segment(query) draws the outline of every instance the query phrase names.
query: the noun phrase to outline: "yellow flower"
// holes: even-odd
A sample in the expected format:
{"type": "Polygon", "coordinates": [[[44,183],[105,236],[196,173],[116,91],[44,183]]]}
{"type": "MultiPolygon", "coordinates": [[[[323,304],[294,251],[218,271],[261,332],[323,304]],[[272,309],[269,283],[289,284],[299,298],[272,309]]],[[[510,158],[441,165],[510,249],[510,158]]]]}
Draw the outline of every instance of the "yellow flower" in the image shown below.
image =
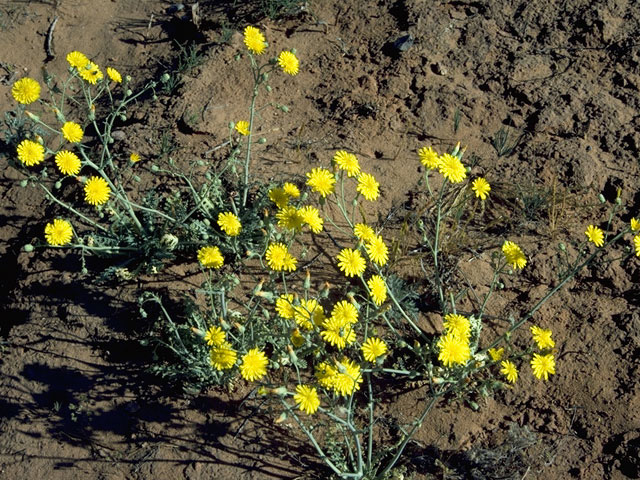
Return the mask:
{"type": "Polygon", "coordinates": [[[29,140],[24,140],[17,146],[17,155],[20,162],[26,166],[32,166],[40,164],[44,159],[44,147],[39,143],[29,140]]]}
{"type": "Polygon", "coordinates": [[[604,234],[602,230],[598,227],[589,224],[585,233],[588,238],[588,240],[592,242],[596,247],[601,247],[604,243],[604,234]]]}
{"type": "Polygon", "coordinates": [[[365,244],[365,248],[368,255],[371,260],[380,266],[384,266],[387,262],[388,258],[388,248],[384,242],[381,236],[377,235],[365,244]]]}
{"type": "Polygon", "coordinates": [[[246,354],[242,357],[242,361],[239,368],[241,376],[248,381],[253,381],[258,380],[265,376],[267,371],[268,359],[265,354],[257,348],[253,348],[246,354]]]}
{"type": "Polygon", "coordinates": [[[299,210],[292,206],[286,206],[279,210],[275,217],[278,219],[278,226],[291,230],[298,232],[301,231],[304,221],[302,216],[299,210]]]}
{"type": "Polygon", "coordinates": [[[429,169],[435,169],[439,168],[440,164],[440,159],[437,153],[430,147],[425,147],[421,148],[418,152],[419,157],[422,164],[429,169]]]}
{"type": "Polygon", "coordinates": [[[212,366],[217,370],[224,370],[232,368],[235,364],[237,359],[237,353],[228,342],[225,341],[221,344],[212,348],[210,352],[210,361],[212,366]]]}
{"type": "Polygon", "coordinates": [[[555,347],[555,342],[551,339],[552,331],[540,328],[534,325],[530,327],[534,342],[537,344],[539,349],[543,350],[547,349],[551,349],[555,347]]]}
{"type": "Polygon", "coordinates": [[[320,401],[316,388],[305,385],[296,385],[296,394],[294,395],[294,399],[300,410],[310,415],[314,413],[319,409],[320,401]]]}
{"type": "Polygon", "coordinates": [[[288,182],[287,182],[283,185],[282,189],[288,196],[292,198],[296,198],[300,197],[300,191],[296,185],[292,183],[288,182]]]}
{"type": "Polygon", "coordinates": [[[132,153],[131,153],[129,158],[132,163],[136,163],[140,161],[141,159],[140,155],[138,153],[134,152],[132,153]]]}
{"type": "Polygon", "coordinates": [[[363,380],[359,365],[343,356],[342,362],[336,362],[336,368],[337,372],[333,380],[333,389],[338,395],[345,396],[351,395],[356,391],[360,389],[360,385],[363,380]]]}
{"type": "Polygon", "coordinates": [[[298,348],[305,344],[305,339],[297,328],[291,333],[290,340],[292,344],[295,348],[298,348]]]}
{"type": "Polygon", "coordinates": [[[19,104],[29,104],[34,102],[39,99],[41,87],[37,81],[29,77],[25,77],[18,80],[12,85],[12,96],[19,104]]]}
{"type": "Polygon", "coordinates": [[[477,177],[472,183],[472,189],[475,193],[476,197],[480,198],[483,202],[487,197],[491,189],[490,185],[487,180],[481,177],[477,177]]]}
{"type": "Polygon", "coordinates": [[[505,241],[502,247],[503,253],[508,264],[510,264],[513,268],[518,269],[523,269],[527,262],[526,258],[523,253],[519,246],[513,242],[509,241],[505,241]]]}
{"type": "Polygon", "coordinates": [[[107,74],[112,81],[116,83],[121,83],[122,81],[122,77],[120,73],[114,68],[111,67],[107,67],[106,70],[107,74]]]}
{"type": "Polygon", "coordinates": [[[358,250],[356,250],[345,248],[337,255],[338,265],[339,269],[348,277],[359,276],[365,271],[366,266],[366,262],[358,250]]]}
{"type": "Polygon", "coordinates": [[[249,51],[259,55],[263,53],[266,47],[265,37],[260,31],[259,29],[251,26],[247,26],[244,31],[244,43],[249,51]]]}
{"type": "Polygon", "coordinates": [[[443,324],[446,333],[451,334],[460,338],[466,341],[470,338],[471,334],[471,325],[469,320],[465,317],[461,315],[457,314],[450,313],[445,316],[445,320],[443,324]]]}
{"type": "Polygon", "coordinates": [[[633,239],[634,246],[635,250],[635,255],[639,257],[640,257],[640,235],[635,235],[633,239]]]}
{"type": "Polygon", "coordinates": [[[501,362],[501,368],[500,372],[504,375],[509,382],[515,383],[518,377],[518,371],[514,363],[508,360],[501,362]]]}
{"type": "Polygon", "coordinates": [[[54,219],[53,222],[49,223],[45,226],[45,238],[48,244],[54,246],[62,246],[70,243],[73,235],[72,225],[68,221],[60,219],[54,219]]]}
{"type": "Polygon", "coordinates": [[[268,196],[271,201],[275,203],[278,208],[284,208],[288,204],[290,197],[283,188],[276,187],[269,190],[268,196]]]}
{"type": "Polygon", "coordinates": [[[241,232],[242,226],[240,221],[236,215],[230,212],[219,213],[217,222],[219,227],[228,235],[232,237],[237,235],[241,232]]]}
{"type": "Polygon", "coordinates": [[[79,70],[85,67],[89,63],[89,59],[82,53],[78,51],[73,51],[67,54],[66,59],[72,68],[73,67],[79,70]]]}
{"type": "Polygon", "coordinates": [[[237,132],[244,136],[248,136],[249,134],[249,126],[250,126],[249,122],[241,120],[242,121],[238,121],[235,125],[235,128],[237,132]]]}
{"type": "Polygon", "coordinates": [[[289,271],[295,271],[297,261],[289,252],[287,246],[282,243],[275,243],[270,245],[267,249],[265,257],[270,268],[276,271],[280,271],[284,270],[289,271]]]}
{"type": "Polygon", "coordinates": [[[375,304],[379,307],[386,300],[387,294],[387,290],[385,282],[383,278],[378,275],[374,275],[368,280],[367,284],[369,288],[371,297],[375,304]]]}
{"type": "Polygon", "coordinates": [[[384,341],[378,338],[370,337],[364,343],[361,348],[364,359],[370,362],[375,362],[377,358],[387,353],[388,348],[384,341]]]}
{"type": "Polygon", "coordinates": [[[289,319],[293,319],[295,314],[295,309],[293,304],[294,300],[294,294],[282,294],[276,301],[276,311],[282,318],[289,319]]]}
{"type": "Polygon", "coordinates": [[[208,345],[213,347],[215,346],[219,346],[224,344],[226,340],[226,335],[224,331],[218,326],[211,326],[207,331],[204,336],[204,340],[208,345]]]}
{"type": "Polygon", "coordinates": [[[323,220],[320,216],[319,212],[317,208],[312,206],[303,206],[298,212],[304,223],[308,225],[313,233],[320,233],[323,229],[323,220]]]}
{"type": "Polygon", "coordinates": [[[60,150],[55,156],[55,162],[58,168],[63,175],[77,175],[81,168],[81,162],[77,155],[70,151],[64,150],[60,150]]]}
{"type": "Polygon", "coordinates": [[[107,182],[101,177],[94,176],[88,179],[84,187],[85,197],[85,201],[90,204],[95,206],[103,204],[107,202],[109,198],[111,190],[107,182]]]}
{"type": "Polygon", "coordinates": [[[79,73],[80,77],[89,83],[93,85],[103,78],[103,74],[99,68],[98,65],[90,61],[90,62],[83,67],[79,69],[79,73]]]}
{"type": "Polygon", "coordinates": [[[208,268],[213,268],[218,269],[222,267],[224,263],[224,258],[218,246],[206,246],[199,249],[197,256],[198,260],[203,267],[208,268]]]}
{"type": "Polygon", "coordinates": [[[346,321],[343,319],[332,316],[328,319],[326,319],[323,325],[324,330],[320,331],[320,335],[326,342],[340,350],[344,349],[348,345],[354,343],[356,339],[356,335],[351,323],[346,321]]]}
{"type": "Polygon", "coordinates": [[[82,127],[78,124],[74,122],[65,122],[61,130],[64,138],[69,142],[73,143],[77,143],[81,141],[83,136],[83,132],[82,127]]]}
{"type": "Polygon", "coordinates": [[[325,197],[334,192],[335,177],[329,170],[322,168],[315,168],[310,172],[306,173],[307,179],[306,184],[312,188],[312,191],[317,192],[323,197],[325,197]]]}
{"type": "Polygon", "coordinates": [[[336,318],[343,322],[347,324],[354,324],[358,322],[358,311],[356,307],[351,303],[345,300],[341,300],[335,304],[330,315],[334,318],[336,318]]]}
{"type": "Polygon", "coordinates": [[[337,369],[333,366],[326,362],[321,362],[316,368],[316,373],[315,375],[320,385],[326,388],[333,388],[335,378],[337,374],[337,369]]]}
{"type": "Polygon", "coordinates": [[[635,218],[631,218],[630,222],[630,226],[631,230],[635,232],[640,231],[640,221],[634,217],[635,218]]]}
{"type": "Polygon", "coordinates": [[[370,201],[374,201],[378,198],[379,194],[379,184],[373,175],[366,173],[361,173],[358,177],[357,191],[362,194],[365,199],[370,201]]]}
{"type": "Polygon", "coordinates": [[[360,172],[360,168],[358,160],[356,156],[343,150],[335,152],[333,159],[334,163],[342,170],[346,172],[348,177],[352,177],[357,176],[360,172]]]}
{"type": "Polygon", "coordinates": [[[549,374],[555,374],[555,359],[553,354],[541,355],[534,353],[532,359],[530,363],[533,371],[534,376],[539,379],[548,380],[549,374]]]}
{"type": "Polygon", "coordinates": [[[313,329],[314,325],[319,326],[323,324],[326,318],[325,316],[323,307],[314,299],[303,300],[300,301],[300,305],[294,306],[294,317],[296,324],[302,328],[309,330],[313,329]]]}
{"type": "Polygon", "coordinates": [[[282,318],[286,318],[288,320],[292,319],[295,313],[295,310],[293,304],[293,293],[281,294],[276,301],[276,311],[282,318]]]}
{"type": "Polygon", "coordinates": [[[466,169],[458,157],[445,153],[440,158],[440,162],[438,168],[440,173],[448,180],[452,183],[461,183],[466,177],[466,169]]]}
{"type": "Polygon", "coordinates": [[[467,340],[450,333],[440,337],[437,343],[437,347],[439,351],[438,360],[448,367],[457,364],[464,365],[471,357],[470,348],[467,340]]]}
{"type": "Polygon", "coordinates": [[[493,362],[496,362],[501,360],[504,354],[504,348],[502,347],[498,349],[492,348],[491,347],[488,351],[489,355],[493,362]]]}
{"type": "Polygon", "coordinates": [[[299,68],[299,61],[295,54],[289,51],[282,51],[278,57],[278,63],[284,72],[290,75],[297,75],[299,68]]]}
{"type": "Polygon", "coordinates": [[[354,225],[354,235],[358,238],[364,242],[370,242],[375,239],[376,235],[373,229],[369,226],[365,224],[359,223],[354,225]]]}

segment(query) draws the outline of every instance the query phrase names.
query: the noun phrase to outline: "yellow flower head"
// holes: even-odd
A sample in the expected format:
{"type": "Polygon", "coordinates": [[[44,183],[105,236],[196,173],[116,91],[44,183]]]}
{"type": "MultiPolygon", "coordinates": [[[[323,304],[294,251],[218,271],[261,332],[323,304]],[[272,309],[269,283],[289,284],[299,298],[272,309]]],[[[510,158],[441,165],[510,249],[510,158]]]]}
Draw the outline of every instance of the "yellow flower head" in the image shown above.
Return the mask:
{"type": "Polygon", "coordinates": [[[81,141],[83,136],[83,132],[82,127],[78,124],[74,122],[65,122],[61,130],[64,138],[69,142],[73,143],[77,143],[81,141]]]}
{"type": "Polygon", "coordinates": [[[461,183],[466,177],[466,169],[458,157],[447,153],[445,153],[440,158],[440,162],[438,167],[439,171],[446,179],[452,183],[461,183]]]}
{"type": "Polygon", "coordinates": [[[378,198],[379,194],[379,184],[373,175],[366,173],[361,173],[358,177],[357,191],[362,194],[365,199],[370,201],[374,201],[378,198]]]}
{"type": "Polygon", "coordinates": [[[12,85],[12,96],[19,104],[29,104],[34,102],[39,99],[41,87],[37,81],[29,77],[25,77],[18,80],[12,85]]]}
{"type": "Polygon", "coordinates": [[[463,365],[471,358],[470,348],[467,339],[461,338],[450,333],[440,337],[436,346],[439,351],[438,360],[442,362],[445,366],[449,367],[456,364],[463,365]]]}
{"type": "Polygon", "coordinates": [[[457,314],[450,313],[445,316],[444,324],[443,325],[446,333],[451,334],[460,338],[466,341],[470,338],[471,334],[471,325],[469,319],[461,315],[457,314]]]}
{"type": "Polygon", "coordinates": [[[335,318],[342,322],[346,324],[354,324],[358,322],[358,311],[356,307],[351,303],[345,300],[341,300],[335,304],[332,310],[331,315],[332,318],[335,318]]]}
{"type": "Polygon", "coordinates": [[[370,337],[364,343],[361,348],[363,353],[363,357],[368,361],[374,363],[377,358],[386,354],[388,350],[388,348],[384,341],[378,338],[370,337]]]}
{"type": "Polygon", "coordinates": [[[360,366],[345,357],[344,356],[341,362],[336,362],[336,373],[334,378],[332,387],[336,394],[346,397],[346,396],[351,395],[356,391],[360,389],[360,386],[363,381],[360,366]]]}
{"type": "Polygon", "coordinates": [[[207,331],[204,336],[204,341],[210,346],[214,347],[223,345],[226,341],[226,333],[218,326],[211,326],[207,331]]]}
{"type": "Polygon", "coordinates": [[[294,184],[289,182],[286,182],[283,186],[282,188],[285,193],[291,198],[299,198],[300,196],[300,191],[298,187],[294,184]]]}
{"type": "Polygon", "coordinates": [[[297,75],[299,68],[299,61],[295,54],[289,51],[282,51],[278,57],[278,63],[284,72],[290,75],[297,75]]]}
{"type": "Polygon", "coordinates": [[[530,363],[533,371],[534,376],[539,379],[548,380],[549,374],[555,374],[555,359],[553,354],[541,355],[534,353],[532,359],[530,363]]]}
{"type": "Polygon", "coordinates": [[[82,53],[78,51],[73,51],[67,54],[66,59],[71,67],[73,67],[79,70],[84,68],[89,62],[89,59],[82,53]]]}
{"type": "Polygon", "coordinates": [[[294,399],[300,410],[310,415],[314,414],[318,409],[320,404],[320,400],[316,389],[317,388],[305,385],[296,385],[296,394],[294,394],[294,399]]]}
{"type": "Polygon", "coordinates": [[[136,163],[140,161],[141,159],[140,155],[138,153],[134,152],[133,151],[130,155],[129,159],[131,162],[132,163],[136,163]]]}
{"type": "Polygon", "coordinates": [[[596,247],[600,247],[604,245],[604,233],[600,228],[593,225],[589,225],[585,233],[589,241],[593,243],[596,247]]]}
{"type": "Polygon", "coordinates": [[[294,294],[282,294],[276,301],[276,311],[282,318],[289,319],[293,319],[295,314],[294,301],[294,294]]]}
{"type": "Polygon", "coordinates": [[[419,150],[418,153],[421,163],[427,168],[431,170],[439,168],[440,164],[440,158],[436,152],[429,145],[428,147],[424,147],[419,150]]]}
{"type": "Polygon", "coordinates": [[[78,73],[82,79],[93,85],[103,78],[103,74],[98,65],[90,61],[85,67],[79,69],[78,73]]]}
{"type": "Polygon", "coordinates": [[[237,122],[236,121],[235,127],[236,131],[242,135],[244,136],[248,136],[249,134],[249,126],[250,126],[249,122],[242,120],[237,122]]]}
{"type": "Polygon", "coordinates": [[[359,223],[354,225],[354,234],[356,237],[364,242],[370,242],[376,238],[375,231],[369,226],[365,224],[359,223]]]}
{"type": "Polygon", "coordinates": [[[500,373],[502,373],[510,383],[515,383],[518,377],[518,371],[514,363],[508,360],[501,362],[501,367],[500,373]]]}
{"type": "Polygon", "coordinates": [[[326,342],[340,350],[344,349],[345,346],[353,344],[356,339],[356,335],[351,323],[344,320],[344,319],[332,316],[324,321],[323,328],[325,329],[320,332],[320,335],[326,342]]]}
{"type": "Polygon", "coordinates": [[[513,242],[509,241],[505,241],[502,247],[503,253],[508,264],[510,264],[513,268],[518,269],[523,269],[527,262],[526,258],[524,254],[518,245],[513,242]]]}
{"type": "Polygon", "coordinates": [[[489,349],[488,352],[490,357],[493,362],[496,362],[501,360],[504,354],[504,348],[502,347],[498,349],[493,348],[489,349]]]}
{"type": "Polygon", "coordinates": [[[198,260],[203,267],[208,268],[213,268],[218,269],[222,267],[224,263],[224,258],[218,246],[206,246],[199,249],[197,256],[198,260]]]}
{"type": "Polygon", "coordinates": [[[347,152],[343,150],[335,152],[333,159],[334,163],[340,169],[346,172],[348,177],[354,177],[359,175],[360,171],[360,166],[357,157],[353,154],[347,152]]]}
{"type": "Polygon", "coordinates": [[[371,260],[372,261],[380,266],[384,266],[388,260],[388,248],[384,242],[381,236],[377,235],[365,244],[365,248],[368,255],[371,260]]]}
{"type": "Polygon", "coordinates": [[[268,195],[270,200],[275,203],[278,208],[284,208],[288,204],[290,197],[285,191],[284,189],[279,187],[274,188],[270,189],[268,195]]]}
{"type": "Polygon", "coordinates": [[[58,168],[63,175],[77,175],[81,168],[81,162],[77,155],[70,151],[64,150],[60,150],[55,156],[55,162],[58,168]]]}
{"type": "Polygon", "coordinates": [[[260,31],[259,29],[251,26],[247,26],[244,31],[244,43],[248,50],[251,52],[259,55],[263,53],[266,47],[266,43],[264,35],[260,31]]]}
{"type": "Polygon", "coordinates": [[[275,217],[278,219],[278,226],[291,230],[298,232],[302,229],[304,222],[303,217],[298,209],[292,206],[286,206],[279,210],[275,217]]]}
{"type": "Polygon", "coordinates": [[[323,197],[325,197],[334,191],[335,178],[332,172],[323,168],[315,168],[306,174],[308,181],[305,183],[312,188],[312,191],[317,192],[323,197]]]}
{"type": "Polygon", "coordinates": [[[634,217],[635,218],[631,218],[630,223],[630,227],[632,231],[636,232],[640,231],[640,221],[634,217]]]}
{"type": "Polygon", "coordinates": [[[54,219],[53,222],[49,223],[45,226],[45,238],[48,244],[54,246],[62,246],[70,243],[73,235],[72,225],[68,221],[60,219],[54,219]]]}
{"type": "Polygon", "coordinates": [[[242,361],[239,368],[241,376],[248,381],[253,381],[258,380],[265,376],[267,371],[268,359],[265,354],[257,348],[253,348],[246,354],[242,357],[242,361]]]}
{"type": "Polygon", "coordinates": [[[483,202],[487,197],[491,189],[490,185],[487,180],[481,177],[477,177],[472,183],[472,189],[475,193],[476,197],[481,199],[483,202]]]}
{"type": "Polygon", "coordinates": [[[383,278],[378,275],[374,275],[368,280],[367,284],[369,288],[371,297],[375,304],[379,307],[386,300],[387,296],[387,290],[385,282],[383,278]]]}
{"type": "Polygon", "coordinates": [[[44,147],[39,143],[29,140],[22,140],[17,148],[17,155],[20,162],[26,166],[32,166],[40,164],[44,159],[44,147]]]}
{"type": "Polygon", "coordinates": [[[313,329],[314,325],[319,326],[323,324],[326,318],[325,316],[323,307],[314,299],[303,300],[300,301],[300,305],[294,306],[294,318],[298,326],[307,330],[313,329]]]}
{"type": "Polygon", "coordinates": [[[365,271],[366,266],[366,262],[358,250],[356,250],[345,248],[337,255],[338,265],[339,269],[348,277],[359,276],[365,271]]]}
{"type": "Polygon", "coordinates": [[[639,257],[640,257],[640,233],[639,235],[635,235],[633,238],[633,240],[635,251],[635,255],[639,257]]]}
{"type": "Polygon", "coordinates": [[[241,232],[242,226],[240,221],[236,215],[230,212],[219,213],[217,222],[219,227],[228,235],[232,237],[237,236],[241,232]]]}
{"type": "Polygon", "coordinates": [[[540,350],[551,349],[555,347],[555,342],[551,339],[552,331],[540,328],[534,325],[530,327],[534,342],[535,342],[540,350]]]}
{"type": "Polygon", "coordinates": [[[107,202],[110,196],[111,191],[107,181],[100,177],[94,176],[88,179],[84,187],[85,197],[85,201],[90,204],[95,206],[103,204],[107,202]]]}
{"type": "Polygon", "coordinates": [[[320,216],[319,211],[316,207],[310,206],[305,206],[298,210],[298,212],[304,223],[306,223],[310,228],[312,232],[317,234],[323,230],[323,218],[320,216]]]}
{"type": "Polygon", "coordinates": [[[295,271],[296,267],[297,259],[291,256],[286,245],[282,243],[275,243],[270,245],[267,249],[265,257],[269,266],[272,270],[279,271],[285,270],[288,271],[295,271]]]}
{"type": "Polygon", "coordinates": [[[292,344],[295,348],[300,348],[305,342],[305,337],[301,334],[299,329],[296,328],[292,333],[290,337],[290,340],[292,344]]]}
{"type": "Polygon", "coordinates": [[[106,70],[107,74],[112,81],[116,83],[121,83],[122,81],[122,77],[120,73],[114,68],[111,67],[107,67],[106,70]]]}
{"type": "Polygon", "coordinates": [[[210,352],[210,360],[211,364],[215,369],[220,371],[232,368],[235,364],[237,359],[237,353],[228,342],[225,341],[220,345],[213,347],[210,352]]]}

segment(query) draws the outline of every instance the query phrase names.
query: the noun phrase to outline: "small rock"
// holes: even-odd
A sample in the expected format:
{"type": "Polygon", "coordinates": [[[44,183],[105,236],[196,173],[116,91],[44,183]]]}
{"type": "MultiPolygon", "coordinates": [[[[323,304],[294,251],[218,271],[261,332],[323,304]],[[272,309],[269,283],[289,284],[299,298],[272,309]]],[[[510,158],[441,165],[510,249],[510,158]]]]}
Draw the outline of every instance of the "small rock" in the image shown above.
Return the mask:
{"type": "Polygon", "coordinates": [[[400,52],[404,52],[408,50],[412,46],[414,42],[414,38],[409,34],[407,34],[400,37],[393,42],[393,47],[400,52]]]}
{"type": "Polygon", "coordinates": [[[168,14],[172,14],[178,12],[183,11],[185,7],[183,3],[177,3],[170,6],[166,9],[166,13],[168,14]]]}
{"type": "Polygon", "coordinates": [[[434,64],[433,63],[432,68],[433,72],[437,74],[437,75],[441,75],[444,76],[448,74],[448,69],[440,62],[438,62],[434,64]]]}

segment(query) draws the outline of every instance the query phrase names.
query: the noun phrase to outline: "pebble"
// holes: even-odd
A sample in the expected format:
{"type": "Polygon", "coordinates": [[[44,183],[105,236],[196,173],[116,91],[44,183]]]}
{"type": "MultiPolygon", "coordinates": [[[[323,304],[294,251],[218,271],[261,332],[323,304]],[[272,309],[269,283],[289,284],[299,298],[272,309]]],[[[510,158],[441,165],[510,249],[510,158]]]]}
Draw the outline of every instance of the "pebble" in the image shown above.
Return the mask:
{"type": "Polygon", "coordinates": [[[411,34],[407,34],[400,37],[394,41],[393,45],[395,49],[401,52],[405,52],[414,44],[414,39],[411,34]]]}

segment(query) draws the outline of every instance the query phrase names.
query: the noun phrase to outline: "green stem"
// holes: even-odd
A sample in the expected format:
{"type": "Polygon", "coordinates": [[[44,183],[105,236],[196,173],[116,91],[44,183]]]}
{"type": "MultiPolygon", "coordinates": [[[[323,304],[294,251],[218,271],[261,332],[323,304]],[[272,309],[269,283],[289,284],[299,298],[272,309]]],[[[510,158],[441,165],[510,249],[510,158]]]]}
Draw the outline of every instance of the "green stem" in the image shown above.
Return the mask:
{"type": "Polygon", "coordinates": [[[109,232],[107,228],[98,224],[78,211],[74,209],[74,208],[59,200],[41,183],[38,183],[45,192],[48,198],[70,211],[91,225],[105,232],[109,232]]]}

